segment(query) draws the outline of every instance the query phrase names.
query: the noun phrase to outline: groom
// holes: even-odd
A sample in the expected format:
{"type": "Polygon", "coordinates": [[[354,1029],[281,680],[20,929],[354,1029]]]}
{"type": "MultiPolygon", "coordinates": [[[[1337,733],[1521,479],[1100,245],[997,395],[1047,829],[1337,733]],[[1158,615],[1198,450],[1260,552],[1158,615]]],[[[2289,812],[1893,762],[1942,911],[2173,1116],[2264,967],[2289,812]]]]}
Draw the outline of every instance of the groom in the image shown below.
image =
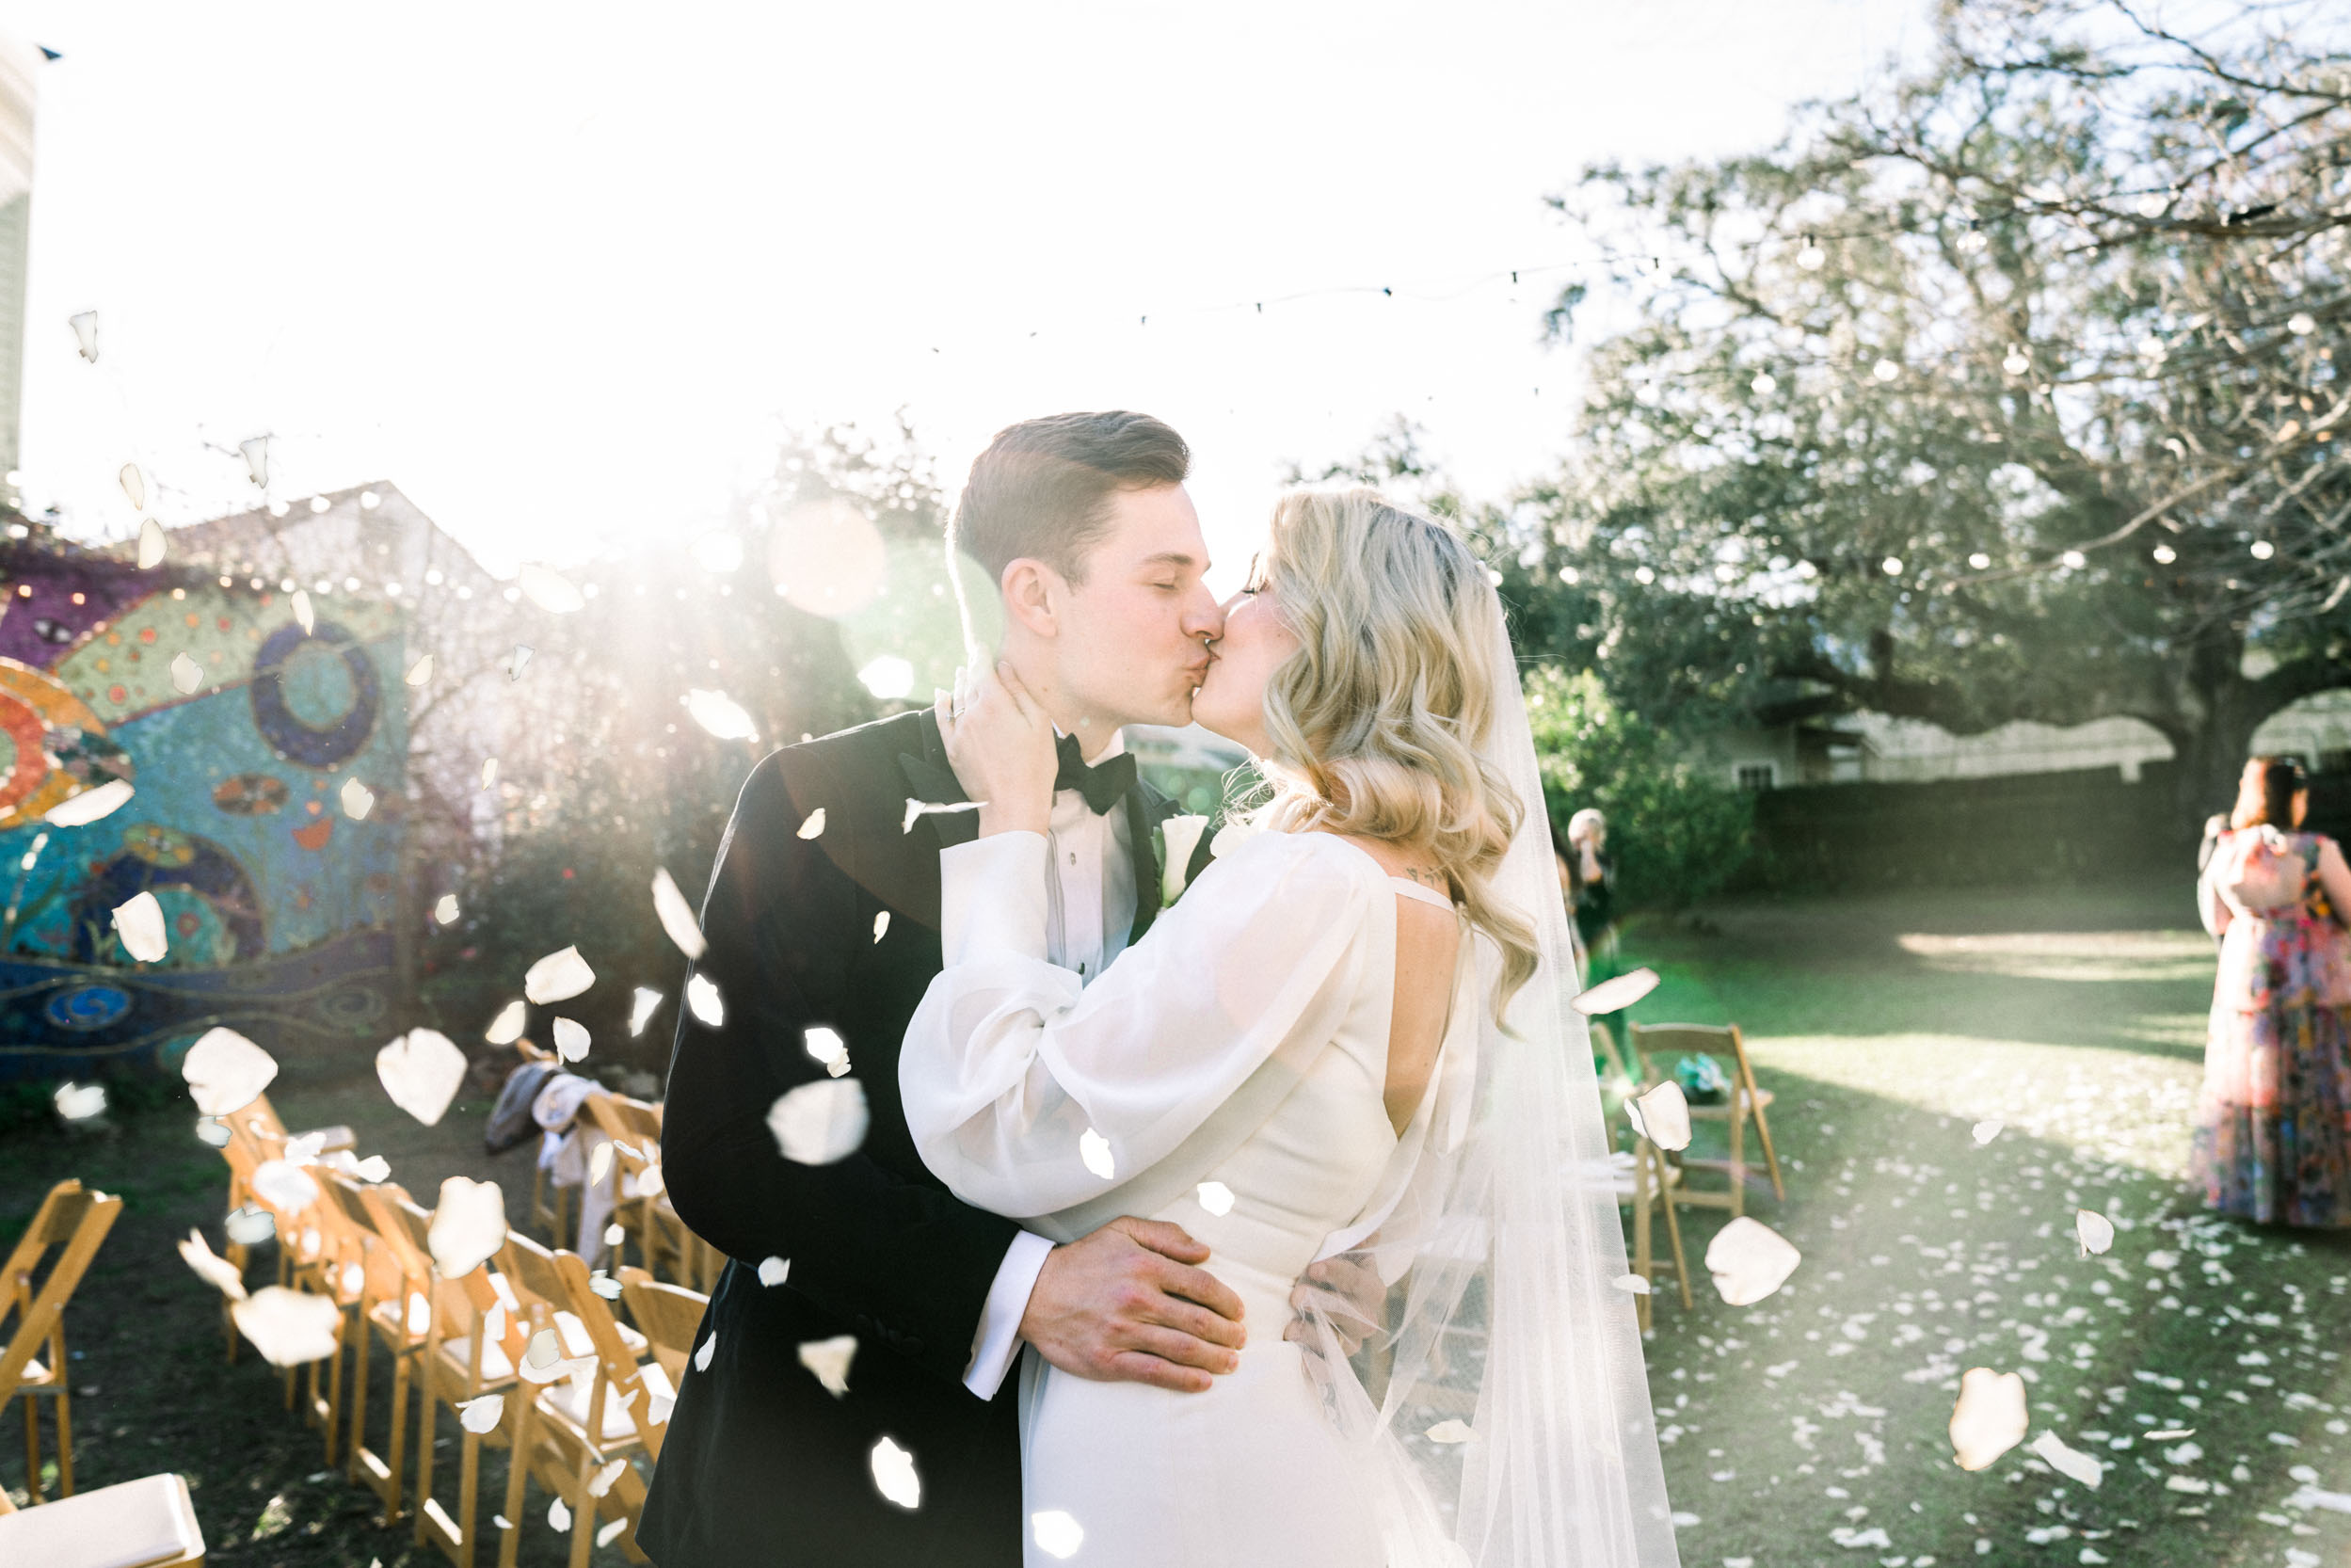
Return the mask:
{"type": "MultiPolygon", "coordinates": [[[[1073,1375],[1199,1391],[1238,1364],[1239,1301],[1200,1266],[1208,1255],[1176,1226],[1129,1218],[1059,1248],[952,1197],[917,1157],[900,1108],[896,1063],[904,1029],[940,965],[938,851],[975,835],[974,810],[908,814],[910,805],[963,802],[928,709],[774,752],[746,780],[722,845],[702,918],[709,947],[696,968],[722,993],[724,1022],[709,1027],[683,1009],[667,1089],[662,1167],[679,1216],[729,1257],[697,1335],[637,1535],[660,1568],[1018,1568],[1023,1544],[1016,1401],[1006,1376],[1023,1341],[1073,1375]],[[800,1163],[783,1156],[767,1116],[777,1096],[827,1078],[806,1035],[818,1027],[838,1034],[872,1114],[861,1146],[831,1164],[800,1163]],[[802,1347],[846,1335],[856,1341],[845,1396],[834,1397],[801,1361],[802,1347]],[[908,1455],[920,1493],[910,1509],[882,1494],[875,1455],[885,1439],[908,1455]]],[[[1184,481],[1190,453],[1175,430],[1145,415],[1064,414],[1008,427],[975,462],[948,537],[998,583],[1007,659],[1063,730],[1063,761],[1051,815],[1051,959],[1091,979],[1153,922],[1162,885],[1152,831],[1174,806],[1136,776],[1118,732],[1126,723],[1185,724],[1223,616],[1202,581],[1207,555],[1184,481]]]]}

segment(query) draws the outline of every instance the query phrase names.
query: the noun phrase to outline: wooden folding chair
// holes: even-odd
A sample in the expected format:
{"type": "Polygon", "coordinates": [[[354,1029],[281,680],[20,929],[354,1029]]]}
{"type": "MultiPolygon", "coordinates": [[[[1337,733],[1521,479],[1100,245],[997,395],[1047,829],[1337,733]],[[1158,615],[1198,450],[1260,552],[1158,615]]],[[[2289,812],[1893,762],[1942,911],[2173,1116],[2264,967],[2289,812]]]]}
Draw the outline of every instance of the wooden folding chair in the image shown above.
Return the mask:
{"type": "Polygon", "coordinates": [[[504,1279],[484,1263],[456,1282],[435,1275],[427,1342],[419,1359],[420,1413],[415,1466],[416,1542],[437,1545],[456,1568],[472,1568],[476,1553],[481,1448],[510,1448],[511,1421],[523,1395],[515,1370],[525,1347],[519,1304],[504,1279]],[[454,1516],[433,1494],[439,1416],[445,1407],[457,1421],[459,1452],[457,1498],[454,1516]],[[507,1406],[498,1425],[484,1434],[465,1428],[456,1408],[469,1400],[504,1393],[507,1406]]]}
{"type": "Polygon", "coordinates": [[[432,1324],[432,1265],[423,1242],[424,1217],[397,1187],[387,1185],[354,1189],[369,1228],[363,1239],[363,1281],[352,1372],[346,1473],[376,1496],[382,1511],[380,1523],[390,1526],[404,1514],[403,1472],[412,1380],[432,1324]],[[390,1358],[389,1428],[381,1449],[369,1447],[367,1426],[371,1347],[380,1344],[390,1358]]]}
{"type": "MultiPolygon", "coordinates": [[[[585,1264],[573,1254],[548,1252],[523,1237],[510,1235],[500,1262],[521,1308],[525,1345],[544,1328],[556,1331],[566,1357],[594,1356],[594,1371],[542,1385],[524,1383],[534,1397],[513,1400],[508,1410],[514,1449],[503,1515],[513,1525],[501,1543],[500,1568],[516,1568],[527,1479],[561,1499],[573,1516],[569,1568],[584,1568],[593,1548],[597,1516],[624,1517],[625,1501],[594,1495],[593,1483],[606,1465],[644,1447],[639,1423],[648,1419],[652,1396],[674,1397],[674,1388],[658,1366],[638,1371],[625,1386],[616,1386],[597,1336],[607,1331],[616,1352],[611,1360],[633,1368],[646,1348],[645,1337],[615,1322],[592,1290],[585,1264]],[[574,1283],[596,1310],[594,1320],[573,1309],[574,1283]]],[[[625,1550],[632,1561],[643,1560],[632,1538],[625,1550]]],[[[642,1503],[641,1481],[634,1494],[642,1503]]]]}
{"type": "MultiPolygon", "coordinates": [[[[1623,1168],[1617,1179],[1618,1201],[1632,1207],[1634,1225],[1633,1272],[1653,1285],[1657,1265],[1654,1256],[1652,1213],[1662,1208],[1667,1226],[1680,1300],[1686,1311],[1693,1307],[1687,1263],[1675,1208],[1670,1197],[1683,1176],[1647,1138],[1636,1135],[1628,1167],[1623,1168]]],[[[1651,1329],[1654,1289],[1637,1296],[1637,1312],[1640,1330],[1645,1334],[1651,1329]]],[[[1627,1158],[1620,1153],[1614,1158],[1621,1162],[1627,1158]]]]}
{"type": "Polygon", "coordinates": [[[34,1504],[41,1501],[40,1448],[37,1398],[53,1401],[61,1498],[74,1494],[68,1356],[63,1329],[63,1310],[120,1210],[120,1197],[85,1189],[71,1177],[52,1188],[0,1272],[0,1327],[14,1314],[17,1328],[0,1351],[0,1409],[21,1394],[24,1400],[27,1493],[34,1504]],[[57,1250],[37,1292],[33,1278],[52,1247],[57,1250]],[[35,1360],[35,1352],[46,1348],[48,1363],[35,1360]]]}
{"type": "Polygon", "coordinates": [[[1644,1083],[1659,1082],[1671,1074],[1673,1062],[1687,1055],[1703,1055],[1729,1063],[1731,1090],[1723,1104],[1691,1104],[1688,1111],[1693,1122],[1722,1122],[1727,1125],[1728,1160],[1681,1159],[1681,1167],[1725,1168],[1730,1181],[1726,1192],[1700,1192],[1679,1183],[1671,1197],[1680,1204],[1726,1208],[1735,1218],[1744,1214],[1746,1160],[1743,1133],[1748,1121],[1753,1121],[1763,1148],[1775,1196],[1784,1201],[1784,1190],[1765,1112],[1775,1096],[1756,1084],[1738,1026],[1717,1027],[1678,1024],[1649,1026],[1630,1025],[1628,1037],[1644,1083]]]}
{"type": "MultiPolygon", "coordinates": [[[[570,1240],[578,1193],[572,1185],[552,1181],[548,1168],[538,1162],[538,1153],[536,1144],[533,1150],[534,1176],[528,1217],[529,1225],[547,1234],[551,1245],[561,1246],[570,1240]]],[[[557,1054],[537,1046],[526,1036],[517,1039],[514,1048],[522,1062],[561,1065],[557,1054]]]]}
{"type": "Polygon", "coordinates": [[[5,1490],[0,1490],[0,1563],[36,1565],[41,1568],[192,1568],[205,1560],[205,1545],[184,1479],[175,1474],[160,1474],[109,1486],[24,1511],[16,1511],[5,1490]]]}
{"type": "Polygon", "coordinates": [[[645,1270],[626,1266],[616,1271],[628,1314],[648,1340],[650,1352],[667,1373],[673,1386],[681,1384],[686,1365],[710,1301],[709,1295],[679,1285],[661,1283],[645,1270]]]}
{"type": "MultiPolygon", "coordinates": [[[[626,1235],[636,1240],[640,1265],[659,1278],[666,1262],[671,1279],[707,1289],[718,1270],[711,1264],[717,1253],[686,1226],[667,1197],[660,1174],[661,1107],[615,1095],[590,1096],[584,1106],[599,1129],[615,1142],[616,1214],[626,1235]]],[[[625,1252],[616,1248],[613,1260],[616,1269],[627,1261],[625,1252]]]]}

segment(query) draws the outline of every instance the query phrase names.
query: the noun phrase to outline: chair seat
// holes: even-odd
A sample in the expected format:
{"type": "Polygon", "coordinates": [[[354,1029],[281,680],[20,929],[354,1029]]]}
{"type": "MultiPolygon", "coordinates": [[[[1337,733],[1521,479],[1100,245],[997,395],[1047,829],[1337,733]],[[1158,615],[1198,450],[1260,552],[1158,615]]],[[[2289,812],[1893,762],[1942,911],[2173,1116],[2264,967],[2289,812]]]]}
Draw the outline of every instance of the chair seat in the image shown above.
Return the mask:
{"type": "MultiPolygon", "coordinates": [[[[543,1407],[552,1409],[574,1428],[585,1430],[589,1380],[570,1379],[549,1386],[539,1397],[543,1407]]],[[[595,1440],[601,1446],[635,1436],[634,1421],[614,1389],[607,1384],[601,1422],[595,1440]]],[[[658,1360],[641,1364],[640,1376],[648,1400],[675,1399],[675,1386],[658,1360]]]]}
{"type": "MultiPolygon", "coordinates": [[[[570,1357],[588,1356],[596,1353],[594,1343],[579,1318],[569,1311],[558,1309],[553,1315],[554,1324],[562,1336],[566,1355],[570,1357]]],[[[647,1352],[648,1341],[641,1333],[629,1325],[616,1320],[614,1325],[623,1345],[632,1356],[641,1357],[647,1352]]]]}
{"type": "MultiPolygon", "coordinates": [[[[515,1368],[501,1345],[493,1340],[484,1344],[481,1365],[481,1380],[485,1385],[512,1382],[516,1376],[515,1368]]],[[[438,1352],[449,1368],[462,1374],[468,1369],[472,1352],[471,1336],[456,1336],[439,1342],[438,1352]]]]}
{"type": "Polygon", "coordinates": [[[177,1474],[160,1474],[58,1499],[0,1516],[0,1562],[38,1564],[42,1568],[149,1568],[198,1559],[205,1547],[184,1480],[177,1474]]]}

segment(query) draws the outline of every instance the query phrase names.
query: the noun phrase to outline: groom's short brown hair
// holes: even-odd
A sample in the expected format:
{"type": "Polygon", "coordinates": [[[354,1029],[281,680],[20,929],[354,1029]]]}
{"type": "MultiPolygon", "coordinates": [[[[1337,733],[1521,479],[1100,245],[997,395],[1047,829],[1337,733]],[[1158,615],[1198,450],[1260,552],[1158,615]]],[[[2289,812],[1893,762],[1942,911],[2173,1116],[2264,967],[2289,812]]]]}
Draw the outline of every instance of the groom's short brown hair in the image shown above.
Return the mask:
{"type": "Polygon", "coordinates": [[[1073,584],[1081,580],[1083,554],[1107,523],[1111,499],[1117,491],[1179,484],[1187,477],[1190,454],[1182,437],[1160,420],[1130,411],[1068,413],[1025,421],[1002,429],[975,461],[947,534],[949,549],[971,556],[998,585],[1008,564],[1022,557],[1045,561],[1073,584]]]}

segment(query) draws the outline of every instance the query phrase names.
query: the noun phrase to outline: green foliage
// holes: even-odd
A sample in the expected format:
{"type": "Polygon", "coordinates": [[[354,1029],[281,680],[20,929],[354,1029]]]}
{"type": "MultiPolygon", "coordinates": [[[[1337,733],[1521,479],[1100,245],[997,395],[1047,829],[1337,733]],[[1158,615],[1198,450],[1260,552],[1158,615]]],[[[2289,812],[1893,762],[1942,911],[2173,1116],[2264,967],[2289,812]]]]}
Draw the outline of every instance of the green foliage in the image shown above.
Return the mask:
{"type": "Polygon", "coordinates": [[[1752,822],[1752,797],[1726,788],[1696,770],[1671,734],[1620,709],[1595,673],[1540,666],[1526,674],[1525,692],[1552,822],[1562,830],[1574,810],[1596,807],[1608,821],[1608,849],[1617,860],[1619,895],[1624,905],[1678,912],[1721,887],[1746,858],[1752,822]]]}

